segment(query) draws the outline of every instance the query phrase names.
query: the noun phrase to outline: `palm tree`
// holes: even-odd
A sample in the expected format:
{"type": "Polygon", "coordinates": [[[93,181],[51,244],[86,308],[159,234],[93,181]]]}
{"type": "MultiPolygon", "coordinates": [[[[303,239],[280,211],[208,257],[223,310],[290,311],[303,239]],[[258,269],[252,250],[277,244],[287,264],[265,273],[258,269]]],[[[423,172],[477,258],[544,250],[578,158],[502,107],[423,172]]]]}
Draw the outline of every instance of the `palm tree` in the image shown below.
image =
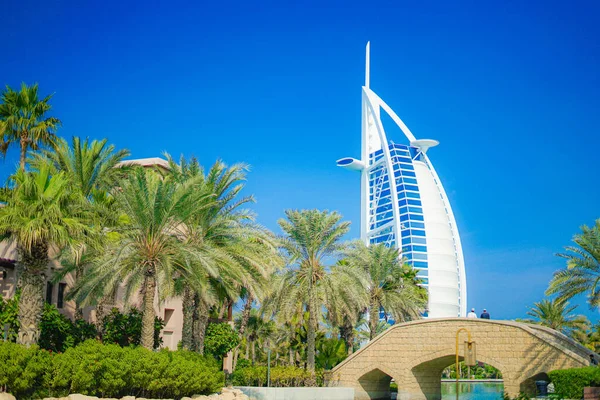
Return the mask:
{"type": "MultiPolygon", "coordinates": [[[[157,292],[171,293],[177,276],[184,276],[192,285],[204,278],[204,255],[185,239],[188,232],[187,224],[199,207],[207,206],[207,196],[196,182],[190,181],[182,185],[172,180],[165,180],[153,171],[136,168],[118,184],[119,190],[114,191],[116,205],[127,222],[112,229],[118,237],[91,266],[89,272],[74,287],[74,296],[84,306],[101,297],[108,295],[121,285],[125,287],[125,300],[130,299],[132,294],[140,290],[142,295],[142,332],[141,345],[149,349],[153,349],[155,312],[154,305],[157,292]]],[[[209,270],[215,277],[217,271],[209,270]]]]}
{"type": "MultiPolygon", "coordinates": [[[[217,279],[210,278],[211,274],[207,272],[206,277],[199,290],[193,291],[189,285],[183,285],[184,317],[183,344],[202,352],[203,348],[204,336],[210,308],[219,304],[229,306],[243,293],[251,304],[254,299],[261,296],[269,275],[277,265],[283,263],[278,255],[275,237],[266,229],[256,224],[254,215],[242,207],[254,201],[253,197],[239,197],[240,193],[244,186],[245,176],[248,167],[242,163],[229,167],[218,160],[206,173],[194,157],[189,162],[182,157],[178,165],[167,155],[170,167],[169,178],[179,182],[185,182],[190,179],[196,179],[205,192],[211,195],[211,205],[197,210],[189,221],[186,235],[188,241],[204,254],[205,268],[216,272],[217,279]]],[[[247,322],[245,317],[242,322],[242,332],[247,322]]],[[[226,307],[221,307],[221,314],[226,311],[226,307]]]]}
{"type": "MultiPolygon", "coordinates": [[[[102,227],[112,226],[117,222],[118,214],[114,208],[114,201],[108,194],[115,186],[118,177],[122,175],[127,168],[117,168],[122,160],[130,154],[128,150],[116,150],[115,145],[109,145],[107,139],[90,141],[89,139],[82,140],[78,137],[73,137],[71,144],[63,138],[57,138],[52,149],[33,154],[30,164],[34,167],[40,163],[50,162],[57,171],[63,171],[70,181],[72,193],[79,196],[93,208],[98,219],[97,224],[102,227]]],[[[61,260],[62,269],[58,273],[55,279],[60,279],[68,273],[75,272],[75,281],[80,279],[86,265],[94,255],[94,249],[90,247],[90,243],[85,243],[76,247],[67,249],[61,260]]],[[[103,319],[103,309],[108,308],[101,305],[96,310],[97,321],[100,326],[103,319]]],[[[76,318],[82,318],[82,310],[77,303],[75,313],[76,318]]]]}
{"type": "Polygon", "coordinates": [[[586,331],[589,327],[589,322],[585,316],[572,314],[578,306],[569,306],[569,302],[558,299],[544,299],[534,304],[526,314],[534,319],[525,319],[524,322],[537,324],[545,326],[560,332],[576,340],[579,334],[586,331]]]}
{"type": "Polygon", "coordinates": [[[246,358],[250,358],[254,366],[256,358],[256,344],[275,340],[276,327],[273,321],[267,320],[264,317],[257,309],[252,309],[247,322],[247,329],[245,332],[244,336],[246,340],[246,358]]]}
{"type": "Polygon", "coordinates": [[[361,242],[356,242],[348,253],[348,262],[355,267],[363,269],[368,274],[369,312],[369,323],[370,339],[374,338],[377,332],[376,327],[379,320],[380,309],[387,315],[391,315],[395,321],[402,322],[420,318],[427,308],[427,291],[419,285],[415,270],[401,260],[398,250],[381,244],[373,245],[368,247],[361,242]]]}
{"type": "Polygon", "coordinates": [[[325,266],[325,261],[338,255],[345,248],[341,238],[349,231],[349,222],[341,222],[341,215],[335,212],[312,210],[286,210],[286,219],[280,219],[279,224],[285,235],[281,238],[282,248],[289,258],[288,268],[281,273],[273,283],[273,294],[269,301],[273,310],[284,320],[291,320],[292,316],[298,313],[299,305],[308,312],[307,355],[307,368],[314,377],[315,365],[315,342],[319,318],[324,308],[337,315],[350,314],[364,302],[364,275],[357,270],[344,265],[325,266]]]}
{"type": "Polygon", "coordinates": [[[356,331],[357,329],[356,335],[359,343],[364,343],[370,341],[372,338],[377,336],[386,331],[391,325],[385,321],[377,321],[374,329],[372,325],[369,320],[357,326],[356,331]]]}
{"type": "Polygon", "coordinates": [[[11,145],[18,143],[20,148],[20,169],[24,170],[28,149],[36,150],[42,145],[51,145],[55,139],[54,133],[61,123],[59,119],[45,115],[51,109],[50,100],[53,95],[49,95],[42,99],[38,98],[38,84],[28,86],[23,82],[20,91],[15,91],[7,85],[1,97],[0,112],[0,153],[5,154],[11,145]]]}
{"type": "Polygon", "coordinates": [[[30,345],[38,342],[40,331],[39,326],[44,302],[43,295],[45,276],[49,261],[49,250],[79,243],[84,236],[93,237],[91,229],[88,225],[89,216],[70,190],[70,180],[64,172],[52,173],[53,169],[49,163],[41,163],[29,173],[20,168],[12,178],[12,186],[1,192],[3,207],[0,207],[0,235],[15,242],[19,257],[18,270],[21,293],[18,316],[20,325],[17,342],[30,345]]]}
{"type": "Polygon", "coordinates": [[[559,299],[564,300],[568,300],[579,294],[587,293],[589,306],[594,307],[600,307],[600,220],[599,218],[591,228],[585,225],[581,227],[581,233],[577,234],[573,237],[574,246],[570,246],[566,247],[567,252],[557,255],[567,260],[567,264],[566,268],[556,272],[546,292],[546,295],[552,295],[557,294],[559,299]]]}

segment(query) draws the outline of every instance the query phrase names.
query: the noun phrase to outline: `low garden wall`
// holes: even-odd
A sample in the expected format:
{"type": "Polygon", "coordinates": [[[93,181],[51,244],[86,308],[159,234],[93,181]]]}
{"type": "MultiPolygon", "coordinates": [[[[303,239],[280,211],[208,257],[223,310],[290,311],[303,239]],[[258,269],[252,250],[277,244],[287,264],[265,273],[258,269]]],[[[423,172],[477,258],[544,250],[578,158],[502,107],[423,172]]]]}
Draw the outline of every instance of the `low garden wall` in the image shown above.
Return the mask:
{"type": "Polygon", "coordinates": [[[235,388],[240,390],[252,399],[259,400],[354,400],[354,389],[345,387],[254,387],[243,386],[235,388]]]}

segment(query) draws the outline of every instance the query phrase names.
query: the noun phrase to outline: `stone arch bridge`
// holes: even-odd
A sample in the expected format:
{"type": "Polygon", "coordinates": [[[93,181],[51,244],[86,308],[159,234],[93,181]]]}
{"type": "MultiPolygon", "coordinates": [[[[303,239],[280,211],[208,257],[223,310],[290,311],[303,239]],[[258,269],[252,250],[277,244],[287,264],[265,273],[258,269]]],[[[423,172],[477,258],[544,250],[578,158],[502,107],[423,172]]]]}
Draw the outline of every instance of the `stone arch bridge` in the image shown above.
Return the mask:
{"type": "MultiPolygon", "coordinates": [[[[333,369],[328,378],[328,385],[355,388],[355,400],[390,398],[389,386],[392,377],[398,385],[398,399],[419,399],[436,400],[441,398],[441,375],[443,370],[455,362],[456,334],[460,328],[468,328],[476,345],[477,361],[491,365],[502,371],[505,392],[514,397],[521,391],[532,394],[535,390],[535,380],[547,378],[546,372],[558,369],[589,366],[591,351],[556,331],[540,326],[509,321],[457,318],[429,319],[394,325],[333,369]]],[[[459,340],[459,355],[464,354],[464,343],[467,339],[467,333],[462,331],[459,340]]]]}

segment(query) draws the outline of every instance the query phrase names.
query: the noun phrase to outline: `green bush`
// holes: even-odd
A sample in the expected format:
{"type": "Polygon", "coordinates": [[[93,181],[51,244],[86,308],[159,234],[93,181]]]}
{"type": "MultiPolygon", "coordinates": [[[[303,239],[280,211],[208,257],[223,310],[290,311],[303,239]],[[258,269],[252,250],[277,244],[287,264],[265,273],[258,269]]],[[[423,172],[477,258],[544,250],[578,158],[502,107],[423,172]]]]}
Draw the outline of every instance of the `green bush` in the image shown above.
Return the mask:
{"type": "Polygon", "coordinates": [[[0,365],[7,367],[0,369],[0,385],[7,385],[7,389],[18,398],[41,398],[50,396],[59,397],[74,393],[78,393],[101,397],[122,397],[128,395],[151,398],[179,398],[196,394],[209,394],[218,391],[224,384],[224,376],[215,360],[211,357],[205,357],[195,353],[184,351],[173,352],[166,350],[155,352],[139,347],[123,347],[113,344],[106,345],[94,340],[89,340],[60,354],[53,354],[35,347],[28,348],[12,343],[0,343],[0,365]]]}
{"type": "Polygon", "coordinates": [[[69,348],[77,345],[88,339],[96,338],[96,330],[94,325],[80,319],[73,322],[68,318],[59,312],[55,306],[49,304],[45,304],[40,325],[40,338],[38,343],[40,347],[55,352],[62,352],[69,348]]]}
{"type": "MultiPolygon", "coordinates": [[[[118,344],[123,347],[131,345],[139,345],[141,341],[142,321],[142,313],[138,310],[134,308],[130,309],[127,314],[120,312],[118,308],[113,308],[103,321],[104,332],[102,337],[103,343],[111,343],[118,344]]],[[[160,332],[164,326],[163,320],[155,316],[154,343],[154,349],[158,348],[162,343],[162,339],[160,336],[160,332]]]]}
{"type": "MultiPolygon", "coordinates": [[[[310,373],[304,369],[292,366],[276,366],[271,368],[271,376],[270,385],[273,387],[301,387],[306,386],[310,378],[310,373]]],[[[251,367],[238,368],[234,371],[231,377],[231,381],[234,386],[257,386],[261,387],[266,385],[267,381],[267,366],[249,366],[251,367]]],[[[323,370],[317,370],[317,386],[323,386],[323,370]]]]}
{"type": "Polygon", "coordinates": [[[218,359],[220,359],[237,346],[240,342],[239,334],[227,323],[210,323],[206,330],[206,335],[204,344],[206,353],[212,355],[218,359]]]}
{"type": "Polygon", "coordinates": [[[7,339],[14,342],[16,340],[19,327],[18,314],[18,303],[20,296],[20,292],[18,289],[13,297],[5,300],[0,295],[0,327],[2,330],[2,335],[4,335],[4,325],[7,324],[9,325],[8,335],[7,339]]]}
{"type": "Polygon", "coordinates": [[[52,355],[47,351],[38,349],[37,345],[29,348],[10,342],[0,342],[0,383],[0,387],[5,385],[7,392],[11,393],[18,398],[28,398],[34,396],[40,398],[45,397],[46,392],[44,386],[44,380],[47,373],[51,370],[52,360],[52,355]]]}
{"type": "Polygon", "coordinates": [[[588,367],[567,369],[552,371],[548,375],[555,388],[555,393],[562,398],[573,399],[582,399],[583,395],[584,387],[591,386],[600,386],[600,368],[593,366],[588,367]]]}

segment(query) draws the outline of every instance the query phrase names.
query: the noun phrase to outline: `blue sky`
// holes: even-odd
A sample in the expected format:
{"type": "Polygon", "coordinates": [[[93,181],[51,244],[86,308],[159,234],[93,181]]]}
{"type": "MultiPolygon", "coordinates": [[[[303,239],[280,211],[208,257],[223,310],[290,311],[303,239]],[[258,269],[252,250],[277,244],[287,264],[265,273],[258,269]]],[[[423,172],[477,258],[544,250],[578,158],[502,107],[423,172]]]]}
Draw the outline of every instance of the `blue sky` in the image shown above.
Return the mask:
{"type": "MultiPolygon", "coordinates": [[[[556,255],[582,224],[592,224],[600,215],[600,186],[598,182],[598,130],[600,50],[599,2],[520,2],[361,2],[357,1],[319,2],[100,2],[4,0],[0,33],[4,40],[0,73],[0,85],[39,82],[42,93],[55,93],[53,113],[64,121],[61,136],[107,137],[118,146],[129,148],[135,158],[159,156],[164,150],[174,155],[195,155],[207,166],[219,157],[229,163],[243,161],[252,165],[246,192],[256,195],[260,223],[277,230],[276,222],[287,208],[315,208],[337,210],[353,223],[349,239],[359,236],[359,175],[335,167],[336,158],[360,155],[360,89],[364,79],[364,47],[368,39],[372,44],[371,87],[395,110],[417,137],[438,139],[440,146],[428,152],[450,197],[462,237],[468,274],[469,307],[488,308],[494,318],[523,318],[527,306],[540,299],[553,272],[564,264],[556,255]]],[[[2,178],[8,175],[16,161],[15,151],[0,165],[2,178]]],[[[580,310],[596,320],[598,313],[582,305],[580,310]]],[[[392,138],[401,143],[401,135],[392,133],[392,138]]]]}

